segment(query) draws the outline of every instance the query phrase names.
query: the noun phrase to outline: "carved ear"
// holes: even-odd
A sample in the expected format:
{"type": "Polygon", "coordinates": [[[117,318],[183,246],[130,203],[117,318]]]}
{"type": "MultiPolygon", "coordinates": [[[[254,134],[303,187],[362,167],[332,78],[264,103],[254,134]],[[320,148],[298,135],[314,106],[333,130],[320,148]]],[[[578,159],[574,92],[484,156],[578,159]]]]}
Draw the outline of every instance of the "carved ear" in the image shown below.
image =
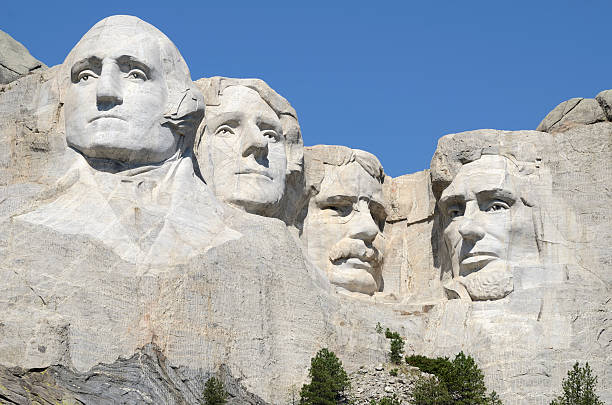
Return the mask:
{"type": "MultiPolygon", "coordinates": [[[[175,121],[181,120],[195,113],[198,115],[203,116],[204,106],[204,101],[202,93],[198,90],[196,86],[193,85],[188,87],[184,90],[173,94],[169,94],[167,113],[165,114],[165,118],[175,121]]],[[[172,88],[170,83],[167,87],[172,88]]]]}

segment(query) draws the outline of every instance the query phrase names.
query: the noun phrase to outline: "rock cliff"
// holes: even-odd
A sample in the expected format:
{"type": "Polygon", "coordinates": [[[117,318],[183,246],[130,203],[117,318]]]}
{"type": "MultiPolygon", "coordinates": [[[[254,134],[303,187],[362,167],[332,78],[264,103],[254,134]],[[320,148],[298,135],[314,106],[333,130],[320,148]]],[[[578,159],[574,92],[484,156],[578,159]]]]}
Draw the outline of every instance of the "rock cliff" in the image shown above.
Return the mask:
{"type": "Polygon", "coordinates": [[[0,89],[0,399],[14,403],[196,403],[207,379],[214,374],[224,381],[233,403],[287,403],[306,380],[310,358],[323,346],[332,349],[351,373],[386,361],[388,341],[374,329],[379,322],[404,336],[407,354],[452,355],[462,350],[472,355],[484,371],[488,388],[496,390],[507,404],[548,403],[559,390],[562,378],[575,361],[588,361],[600,380],[599,394],[604,402],[612,402],[612,234],[610,227],[612,132],[606,90],[593,99],[572,99],[555,108],[534,131],[481,130],[441,136],[429,170],[393,178],[385,175],[381,161],[369,153],[336,146],[304,148],[295,110],[262,81],[218,78],[192,82],[186,65],[172,43],[155,28],[134,17],[114,16],[93,27],[62,65],[47,69],[29,67],[0,89]],[[105,42],[108,34],[153,38],[160,47],[107,66],[79,56],[82,49],[112,56],[117,44],[105,42]],[[125,133],[139,141],[123,140],[125,133]]]}

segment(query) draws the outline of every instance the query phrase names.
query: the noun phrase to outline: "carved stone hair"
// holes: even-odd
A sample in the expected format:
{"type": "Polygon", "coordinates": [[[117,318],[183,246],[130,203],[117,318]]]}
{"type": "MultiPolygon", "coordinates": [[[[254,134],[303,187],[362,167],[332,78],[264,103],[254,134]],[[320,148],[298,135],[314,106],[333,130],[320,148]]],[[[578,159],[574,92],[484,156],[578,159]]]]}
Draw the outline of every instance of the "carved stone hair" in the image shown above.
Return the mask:
{"type": "MultiPolygon", "coordinates": [[[[220,103],[219,99],[225,89],[232,86],[243,86],[256,91],[259,95],[273,110],[279,118],[286,141],[287,167],[287,174],[300,173],[303,171],[303,162],[304,158],[303,143],[301,132],[296,111],[285,98],[279,95],[262,80],[258,79],[240,79],[215,76],[215,77],[199,79],[196,83],[202,91],[204,95],[204,99],[207,106],[218,106],[220,103]]],[[[199,145],[205,132],[206,120],[204,119],[198,132],[196,144],[199,145]]]]}
{"type": "Polygon", "coordinates": [[[325,174],[324,165],[344,166],[356,161],[367,173],[382,184],[384,182],[385,174],[382,166],[377,157],[370,153],[362,150],[349,148],[344,146],[330,145],[319,145],[306,148],[305,157],[306,186],[313,192],[318,193],[325,174]]]}
{"type": "Polygon", "coordinates": [[[60,72],[61,76],[59,81],[60,89],[60,96],[63,102],[63,94],[70,84],[70,71],[78,56],[78,50],[88,46],[90,42],[104,35],[109,35],[110,39],[120,33],[139,34],[147,34],[147,41],[156,41],[159,47],[161,63],[167,88],[168,100],[161,124],[170,126],[174,132],[191,138],[186,143],[193,144],[194,131],[198,126],[204,114],[204,104],[202,95],[196,85],[192,82],[187,64],[176,47],[168,37],[152,25],[134,16],[116,15],[105,18],[94,25],[81,39],[71,51],[63,62],[60,72]]]}

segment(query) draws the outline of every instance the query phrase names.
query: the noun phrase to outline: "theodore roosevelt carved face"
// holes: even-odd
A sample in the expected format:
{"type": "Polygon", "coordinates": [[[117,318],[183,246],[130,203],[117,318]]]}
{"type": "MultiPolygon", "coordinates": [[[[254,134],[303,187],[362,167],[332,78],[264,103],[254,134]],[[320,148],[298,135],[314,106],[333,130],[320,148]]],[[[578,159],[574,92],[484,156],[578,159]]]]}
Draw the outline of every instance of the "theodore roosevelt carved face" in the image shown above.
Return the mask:
{"type": "MultiPolygon", "coordinates": [[[[322,181],[315,187],[320,191],[309,200],[308,212],[305,218],[302,237],[311,260],[326,272],[332,284],[351,292],[371,295],[380,290],[382,283],[381,271],[384,249],[384,239],[382,233],[386,216],[383,202],[382,189],[383,172],[379,162],[373,155],[363,151],[335,147],[339,154],[346,155],[334,164],[314,156],[315,164],[319,163],[324,171],[322,181]]],[[[310,153],[314,150],[328,148],[325,146],[311,148],[310,153]]]]}
{"type": "Polygon", "coordinates": [[[523,182],[518,172],[516,163],[505,157],[497,155],[486,155],[473,162],[463,165],[450,185],[444,190],[439,201],[439,206],[445,218],[444,241],[450,255],[454,278],[460,280],[473,300],[501,299],[513,290],[512,272],[509,265],[522,261],[529,261],[538,255],[535,247],[534,226],[531,209],[524,197],[523,182]]]}
{"type": "Polygon", "coordinates": [[[164,161],[176,153],[181,140],[176,127],[168,124],[171,120],[169,111],[173,108],[175,114],[180,109],[178,99],[193,101],[192,93],[188,92],[190,85],[189,71],[183,59],[168,38],[148,23],[131,16],[112,16],[98,23],[86,34],[68,56],[65,63],[69,80],[66,86],[64,100],[67,144],[89,158],[109,159],[134,164],[155,163],[164,161]]]}

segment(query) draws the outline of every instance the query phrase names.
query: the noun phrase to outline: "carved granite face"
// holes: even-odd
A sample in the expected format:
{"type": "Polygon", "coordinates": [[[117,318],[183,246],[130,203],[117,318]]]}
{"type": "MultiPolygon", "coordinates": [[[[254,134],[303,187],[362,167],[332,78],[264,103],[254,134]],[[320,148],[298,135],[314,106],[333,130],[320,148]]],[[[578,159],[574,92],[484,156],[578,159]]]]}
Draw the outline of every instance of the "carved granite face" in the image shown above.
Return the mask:
{"type": "Polygon", "coordinates": [[[285,143],[281,122],[274,110],[264,101],[256,91],[244,86],[230,86],[225,89],[219,99],[220,106],[206,106],[206,125],[204,137],[204,152],[208,157],[208,179],[216,195],[226,202],[239,206],[252,213],[264,215],[281,201],[284,193],[287,162],[285,143]]]}
{"type": "Polygon", "coordinates": [[[514,164],[507,158],[495,155],[488,155],[463,166],[448,188],[443,192],[439,202],[440,209],[445,216],[447,225],[444,231],[444,240],[450,254],[454,278],[460,277],[473,299],[493,299],[502,298],[513,290],[512,275],[508,265],[530,259],[533,255],[534,227],[531,210],[521,198],[521,190],[522,180],[510,166],[514,164]]]}
{"type": "Polygon", "coordinates": [[[129,29],[114,30],[112,26],[95,31],[95,35],[85,36],[73,52],[70,83],[66,93],[65,104],[66,135],[68,144],[88,157],[109,159],[133,163],[154,163],[162,161],[173,155],[177,149],[177,141],[171,130],[161,124],[168,97],[168,92],[161,61],[159,43],[153,35],[135,25],[129,29]]]}
{"type": "Polygon", "coordinates": [[[308,211],[304,224],[303,235],[310,258],[322,269],[326,271],[331,283],[350,291],[370,295],[378,291],[381,286],[381,268],[384,249],[384,242],[382,234],[385,218],[381,183],[366,172],[358,162],[354,162],[341,166],[325,165],[325,176],[321,184],[319,193],[310,200],[308,211]]]}

